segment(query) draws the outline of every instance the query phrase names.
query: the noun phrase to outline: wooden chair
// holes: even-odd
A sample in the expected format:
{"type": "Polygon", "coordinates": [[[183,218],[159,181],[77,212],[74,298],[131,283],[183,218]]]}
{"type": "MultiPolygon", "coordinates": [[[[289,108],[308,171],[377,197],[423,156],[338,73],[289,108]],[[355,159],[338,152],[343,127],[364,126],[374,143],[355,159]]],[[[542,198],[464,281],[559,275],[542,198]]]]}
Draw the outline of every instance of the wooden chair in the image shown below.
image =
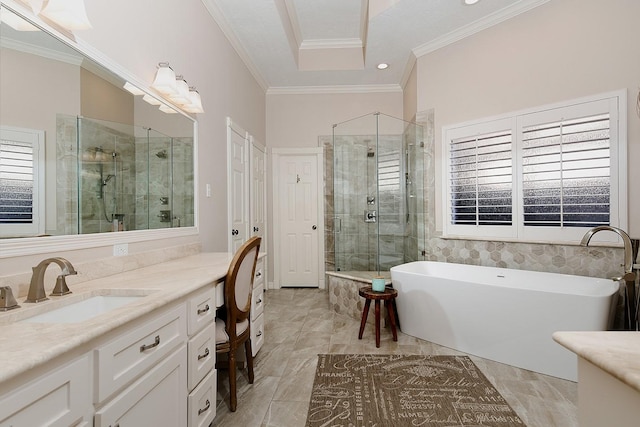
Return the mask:
{"type": "Polygon", "coordinates": [[[229,376],[230,398],[230,411],[235,412],[237,406],[236,365],[236,351],[244,343],[248,373],[248,379],[250,384],[254,383],[253,360],[251,344],[250,314],[254,276],[261,241],[261,237],[252,237],[237,250],[229,267],[225,281],[224,290],[225,297],[223,318],[216,318],[216,353],[227,353],[229,376]]]}

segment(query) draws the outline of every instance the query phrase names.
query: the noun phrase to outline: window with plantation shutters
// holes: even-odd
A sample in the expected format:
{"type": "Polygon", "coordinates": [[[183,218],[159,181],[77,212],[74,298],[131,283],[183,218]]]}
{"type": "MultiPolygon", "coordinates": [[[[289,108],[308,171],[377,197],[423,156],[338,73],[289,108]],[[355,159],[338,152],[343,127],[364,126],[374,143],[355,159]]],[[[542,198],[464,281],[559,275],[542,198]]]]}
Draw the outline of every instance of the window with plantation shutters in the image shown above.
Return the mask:
{"type": "Polygon", "coordinates": [[[43,132],[17,128],[1,127],[0,139],[0,237],[27,236],[41,234],[44,230],[44,210],[43,187],[44,183],[42,179],[44,155],[41,146],[43,132]]]}
{"type": "Polygon", "coordinates": [[[511,130],[507,130],[453,139],[450,144],[451,224],[486,225],[512,225],[512,187],[513,187],[511,154],[512,150],[512,135],[511,130]]]}
{"type": "Polygon", "coordinates": [[[610,224],[610,192],[611,188],[610,155],[610,114],[599,114],[580,118],[524,127],[522,138],[522,168],[523,218],[524,226],[589,227],[610,224]]]}
{"type": "Polygon", "coordinates": [[[481,121],[443,128],[446,158],[445,178],[446,182],[444,230],[446,236],[535,241],[577,242],[587,229],[599,225],[626,226],[626,93],[621,92],[568,102],[561,105],[547,106],[486,121],[481,121]]]}

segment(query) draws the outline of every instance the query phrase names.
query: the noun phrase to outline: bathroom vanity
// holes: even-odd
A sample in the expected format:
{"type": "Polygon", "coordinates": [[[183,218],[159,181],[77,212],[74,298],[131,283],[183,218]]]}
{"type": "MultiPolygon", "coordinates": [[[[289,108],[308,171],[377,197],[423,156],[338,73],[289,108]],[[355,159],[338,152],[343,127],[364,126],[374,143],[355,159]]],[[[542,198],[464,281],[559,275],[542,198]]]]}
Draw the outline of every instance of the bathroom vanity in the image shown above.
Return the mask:
{"type": "Polygon", "coordinates": [[[578,355],[578,419],[580,427],[599,427],[603,426],[636,427],[640,421],[640,332],[626,331],[604,331],[594,332],[580,331],[578,332],[556,332],[553,336],[554,340],[578,355]]]}
{"type": "Polygon", "coordinates": [[[21,308],[0,314],[3,342],[0,355],[0,426],[33,426],[38,425],[123,427],[145,425],[208,426],[215,416],[216,399],[215,340],[215,309],[222,304],[222,286],[232,254],[224,253],[202,253],[69,286],[72,294],[33,304],[26,304],[19,298],[21,308]],[[92,304],[87,311],[81,307],[92,304]]]}

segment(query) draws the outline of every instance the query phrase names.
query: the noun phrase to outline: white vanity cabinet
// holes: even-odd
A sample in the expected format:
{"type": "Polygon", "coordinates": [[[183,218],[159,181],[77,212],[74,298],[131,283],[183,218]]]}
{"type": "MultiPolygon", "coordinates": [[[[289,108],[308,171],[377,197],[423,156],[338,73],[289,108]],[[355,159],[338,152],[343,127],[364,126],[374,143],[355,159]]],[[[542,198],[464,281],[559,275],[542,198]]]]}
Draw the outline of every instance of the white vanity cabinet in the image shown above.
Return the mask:
{"type": "Polygon", "coordinates": [[[70,427],[138,427],[142,426],[205,427],[210,425],[216,415],[215,320],[217,290],[222,290],[231,254],[225,253],[200,253],[164,263],[160,272],[155,265],[77,284],[73,296],[80,300],[94,293],[124,294],[134,293],[143,297],[111,311],[77,322],[38,323],[21,321],[41,312],[56,308],[56,299],[65,304],[66,295],[40,305],[24,307],[10,313],[0,313],[0,326],[4,340],[0,349],[0,427],[33,427],[37,426],[70,427]]]}
{"type": "Polygon", "coordinates": [[[186,404],[187,378],[187,316],[186,307],[183,303],[163,311],[136,327],[126,331],[94,349],[96,377],[94,400],[97,408],[94,420],[94,427],[120,427],[150,425],[165,425],[186,426],[187,417],[186,404]]]}
{"type": "Polygon", "coordinates": [[[0,426],[4,427],[61,426],[59,427],[92,425],[91,420],[92,411],[91,402],[91,383],[92,373],[91,358],[88,353],[78,358],[55,368],[43,375],[11,390],[4,390],[0,400],[0,426]]]}
{"type": "Polygon", "coordinates": [[[266,262],[266,255],[261,255],[257,261],[254,282],[252,297],[251,318],[251,333],[252,353],[254,357],[262,346],[264,342],[264,317],[263,313],[264,307],[264,300],[265,278],[266,274],[265,270],[266,262]]]}
{"type": "Polygon", "coordinates": [[[188,298],[186,302],[164,311],[135,329],[120,335],[95,350],[97,379],[95,399],[99,409],[95,412],[94,427],[161,426],[208,426],[215,416],[216,379],[215,374],[215,288],[209,286],[188,298]],[[131,385],[119,390],[133,380],[131,385]]]}

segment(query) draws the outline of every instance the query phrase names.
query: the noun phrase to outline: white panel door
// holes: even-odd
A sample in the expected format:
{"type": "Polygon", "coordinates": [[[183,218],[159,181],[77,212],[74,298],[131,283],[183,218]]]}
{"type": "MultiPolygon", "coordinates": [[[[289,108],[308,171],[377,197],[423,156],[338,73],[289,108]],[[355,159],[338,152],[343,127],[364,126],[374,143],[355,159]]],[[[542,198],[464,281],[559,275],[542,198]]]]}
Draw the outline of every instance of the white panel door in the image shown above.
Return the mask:
{"type": "Polygon", "coordinates": [[[238,248],[247,240],[248,236],[249,221],[248,216],[249,212],[248,199],[248,168],[249,162],[246,132],[228,119],[227,133],[228,143],[228,175],[229,182],[228,186],[229,222],[230,226],[229,235],[229,251],[235,253],[238,248]]]}
{"type": "MultiPolygon", "coordinates": [[[[250,191],[251,197],[250,206],[251,211],[250,220],[250,235],[260,236],[264,240],[266,228],[266,156],[264,147],[251,138],[250,153],[251,159],[250,163],[251,167],[251,178],[250,191]]],[[[263,241],[261,248],[262,252],[266,250],[266,242],[263,241]]]]}
{"type": "Polygon", "coordinates": [[[278,259],[280,270],[280,286],[300,286],[317,287],[319,271],[318,242],[319,235],[318,224],[318,209],[317,156],[313,155],[280,156],[277,170],[278,178],[278,187],[276,197],[278,205],[279,218],[274,219],[279,222],[279,255],[278,259]]]}

